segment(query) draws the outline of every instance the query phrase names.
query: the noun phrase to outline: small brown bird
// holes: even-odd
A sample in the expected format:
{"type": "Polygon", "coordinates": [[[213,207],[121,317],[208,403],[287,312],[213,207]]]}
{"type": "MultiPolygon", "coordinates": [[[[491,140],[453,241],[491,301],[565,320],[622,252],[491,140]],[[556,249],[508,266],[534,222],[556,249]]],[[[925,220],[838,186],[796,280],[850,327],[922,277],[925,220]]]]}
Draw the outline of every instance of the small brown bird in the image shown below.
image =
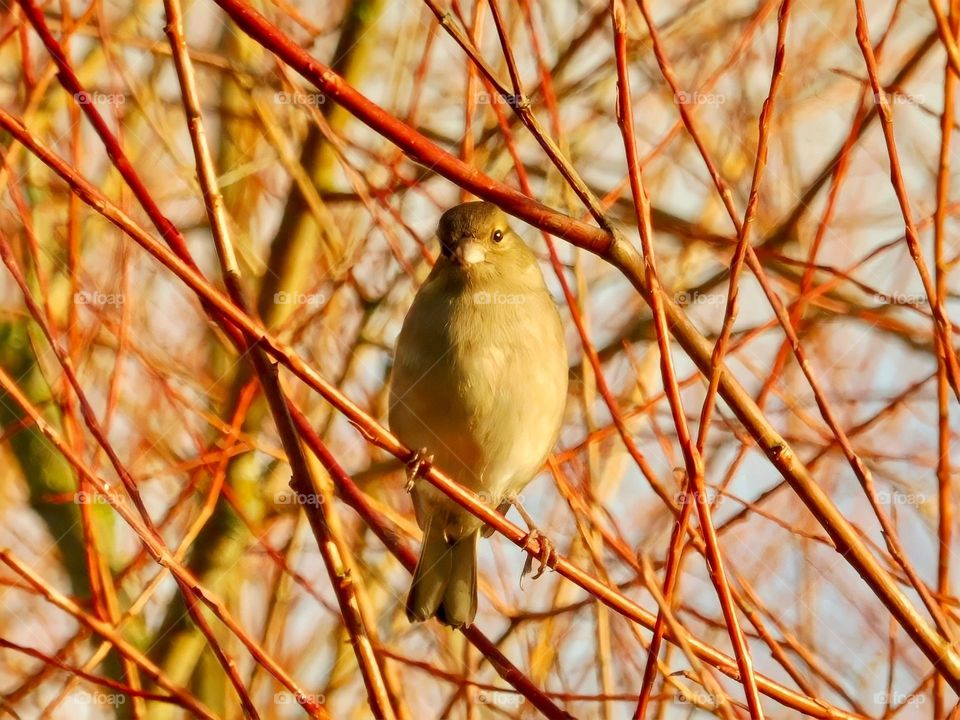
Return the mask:
{"type": "MultiPolygon", "coordinates": [[[[391,428],[408,447],[429,449],[438,468],[495,507],[511,500],[535,475],[556,441],[561,426],[567,393],[568,364],[562,322],[534,255],[509,226],[504,212],[487,202],[469,202],[452,208],[441,216],[438,231],[442,254],[417,294],[403,324],[397,344],[391,382],[389,420],[391,428]]],[[[456,627],[472,624],[477,608],[477,542],[482,522],[414,473],[411,480],[416,517],[425,537],[405,609],[410,621],[422,621],[436,615],[441,622],[456,627]]]]}

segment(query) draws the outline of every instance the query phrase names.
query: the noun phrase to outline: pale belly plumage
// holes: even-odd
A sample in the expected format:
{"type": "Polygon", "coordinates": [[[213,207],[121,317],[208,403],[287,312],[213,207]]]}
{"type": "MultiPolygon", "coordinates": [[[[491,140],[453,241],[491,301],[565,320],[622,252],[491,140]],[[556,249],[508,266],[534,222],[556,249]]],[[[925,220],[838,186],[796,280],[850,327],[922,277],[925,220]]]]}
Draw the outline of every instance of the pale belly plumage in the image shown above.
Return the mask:
{"type": "MultiPolygon", "coordinates": [[[[489,505],[497,506],[510,494],[519,491],[536,473],[555,442],[562,420],[566,396],[568,369],[561,320],[546,289],[506,297],[512,302],[478,303],[472,293],[462,293],[442,302],[427,289],[412,307],[402,331],[400,346],[408,349],[397,355],[391,384],[390,425],[404,443],[415,449],[425,448],[434,455],[434,464],[461,484],[477,492],[489,505]]],[[[425,481],[416,482],[413,492],[418,520],[423,527],[423,517],[444,514],[448,537],[456,538],[477,528],[481,523],[425,481]]]]}

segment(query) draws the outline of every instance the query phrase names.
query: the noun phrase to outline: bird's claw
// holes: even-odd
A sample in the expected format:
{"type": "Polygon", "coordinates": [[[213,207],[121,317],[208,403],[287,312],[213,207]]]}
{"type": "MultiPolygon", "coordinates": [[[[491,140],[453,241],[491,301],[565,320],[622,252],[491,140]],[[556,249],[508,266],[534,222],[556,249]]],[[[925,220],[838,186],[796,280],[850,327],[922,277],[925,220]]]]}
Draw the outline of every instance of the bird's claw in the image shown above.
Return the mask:
{"type": "MultiPolygon", "coordinates": [[[[542,576],[547,568],[554,569],[558,560],[558,555],[553,543],[536,528],[532,528],[524,539],[525,544],[532,540],[536,540],[539,545],[539,550],[536,557],[540,564],[535,574],[533,574],[533,579],[536,580],[542,576]]],[[[521,575],[521,581],[531,573],[534,559],[534,554],[528,554],[521,575]]]]}
{"type": "Polygon", "coordinates": [[[434,462],[434,455],[428,453],[427,447],[423,447],[416,451],[407,466],[407,481],[405,485],[406,492],[411,492],[414,486],[416,479],[434,462]]]}

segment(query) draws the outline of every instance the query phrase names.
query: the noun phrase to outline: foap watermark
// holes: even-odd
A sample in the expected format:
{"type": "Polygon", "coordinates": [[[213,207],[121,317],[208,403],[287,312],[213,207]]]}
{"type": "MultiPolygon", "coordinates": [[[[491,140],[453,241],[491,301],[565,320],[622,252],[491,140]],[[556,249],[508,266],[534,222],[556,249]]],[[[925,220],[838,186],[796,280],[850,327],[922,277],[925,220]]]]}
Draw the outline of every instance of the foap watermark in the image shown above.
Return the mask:
{"type": "Polygon", "coordinates": [[[77,505],[87,505],[110,504],[111,497],[98,491],[84,491],[75,492],[73,498],[73,503],[77,505]]]}
{"type": "Polygon", "coordinates": [[[283,505],[316,506],[323,505],[325,501],[324,496],[313,493],[301,493],[290,490],[286,490],[276,494],[274,498],[276,504],[283,505]]]}
{"type": "Polygon", "coordinates": [[[524,703],[525,698],[517,693],[494,690],[481,689],[477,693],[475,699],[477,704],[488,705],[505,708],[516,708],[524,703]]]}
{"type": "Polygon", "coordinates": [[[520,305],[526,303],[527,299],[525,294],[518,294],[504,293],[497,291],[492,292],[484,291],[474,293],[473,298],[474,303],[478,305],[520,305]]]}
{"type": "Polygon", "coordinates": [[[517,94],[508,94],[502,95],[498,93],[493,93],[481,92],[477,94],[477,102],[481,105],[504,105],[515,108],[523,108],[529,106],[529,101],[525,96],[517,94]]]}
{"type": "Polygon", "coordinates": [[[106,293],[99,291],[79,291],[74,294],[74,303],[78,305],[90,305],[105,306],[112,305],[119,306],[124,304],[125,300],[124,294],[120,293],[106,293]]]}
{"type": "Polygon", "coordinates": [[[909,305],[914,306],[927,304],[928,300],[926,294],[889,293],[891,294],[881,293],[874,293],[874,299],[877,303],[892,305],[909,305]]]}
{"type": "MultiPolygon", "coordinates": [[[[883,93],[889,105],[894,106],[900,105],[915,106],[922,106],[925,101],[924,95],[913,95],[896,90],[893,90],[883,93]]],[[[875,94],[875,101],[878,105],[881,102],[879,94],[875,94]]]]}
{"type": "Polygon", "coordinates": [[[689,503],[697,503],[702,496],[706,503],[715,506],[720,504],[724,498],[715,488],[706,487],[701,495],[699,490],[694,490],[688,493],[682,490],[676,492],[675,497],[675,503],[679,506],[689,503]]]}
{"type": "Polygon", "coordinates": [[[317,307],[321,306],[325,303],[326,299],[325,295],[318,293],[305,293],[281,291],[274,294],[274,303],[280,305],[306,305],[312,307],[317,307]]]}
{"type": "Polygon", "coordinates": [[[674,294],[674,299],[680,306],[703,305],[712,305],[723,304],[725,301],[725,295],[718,293],[701,293],[698,291],[685,291],[674,294]]]}
{"type": "Polygon", "coordinates": [[[876,493],[878,502],[885,505],[896,506],[920,506],[926,503],[927,499],[926,495],[918,492],[897,490],[881,490],[876,493]]]}
{"type": "Polygon", "coordinates": [[[72,695],[73,702],[79,705],[93,705],[117,707],[124,705],[127,701],[127,695],[120,693],[108,693],[96,690],[92,691],[81,690],[72,695]]]}
{"type": "Polygon", "coordinates": [[[125,104],[127,99],[125,95],[121,93],[107,93],[96,91],[82,91],[74,94],[74,98],[79,105],[113,105],[117,106],[125,104]]]}
{"type": "Polygon", "coordinates": [[[897,692],[886,693],[886,692],[874,693],[873,699],[875,704],[888,707],[892,706],[915,705],[923,705],[926,701],[926,696],[922,694],[917,694],[897,692]]]}
{"type": "Polygon", "coordinates": [[[706,93],[698,91],[689,92],[681,91],[674,94],[674,100],[676,104],[685,105],[712,105],[719,106],[725,104],[725,95],[717,93],[706,93]]]}
{"type": "Polygon", "coordinates": [[[719,705],[717,697],[713,694],[701,689],[685,689],[676,691],[673,697],[674,701],[679,704],[686,704],[695,705],[699,707],[709,707],[714,708],[719,705]]]}
{"type": "Polygon", "coordinates": [[[280,105],[295,105],[313,107],[318,107],[323,105],[327,102],[327,98],[324,93],[295,91],[291,92],[279,91],[274,94],[274,103],[280,105]]]}
{"type": "Polygon", "coordinates": [[[274,703],[280,705],[293,704],[304,705],[302,704],[319,705],[325,705],[325,695],[321,693],[316,694],[294,693],[287,691],[281,691],[274,694],[274,703]]]}
{"type": "Polygon", "coordinates": [[[500,505],[504,503],[518,504],[523,505],[525,501],[523,494],[517,493],[509,497],[505,497],[500,494],[493,494],[481,490],[477,494],[480,501],[487,505],[500,505]]]}

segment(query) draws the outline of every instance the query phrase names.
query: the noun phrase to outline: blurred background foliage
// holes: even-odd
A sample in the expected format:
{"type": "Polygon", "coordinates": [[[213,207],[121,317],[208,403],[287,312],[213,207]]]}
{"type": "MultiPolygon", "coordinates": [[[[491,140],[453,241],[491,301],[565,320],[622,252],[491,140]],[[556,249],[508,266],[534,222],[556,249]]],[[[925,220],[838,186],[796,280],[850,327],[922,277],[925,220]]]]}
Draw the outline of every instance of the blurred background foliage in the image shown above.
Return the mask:
{"type": "MultiPolygon", "coordinates": [[[[158,527],[207,592],[221,600],[265,651],[318,696],[333,718],[369,716],[355,659],[310,530],[287,485],[290,469],[249,365],[213,326],[190,291],[77,197],[28,151],[0,134],[0,231],[158,527]]],[[[937,586],[941,511],[937,467],[954,456],[955,417],[939,418],[932,317],[906,246],[874,104],[856,40],[853,3],[813,0],[792,7],[786,65],[752,239],[781,299],[798,311],[795,324],[840,419],[871,470],[911,559],[932,587],[937,586]],[[836,182],[836,193],[820,244],[814,244],[836,182]]],[[[185,2],[187,39],[246,291],[260,320],[366,411],[382,419],[393,343],[405,310],[437,251],[433,231],[441,210],[468,196],[397,150],[246,37],[212,2],[185,2]]],[[[902,717],[933,717],[931,669],[852,570],[840,561],[818,527],[721,402],[705,458],[725,560],[749,611],[743,621],[759,671],[795,688],[794,664],[808,691],[841,708],[878,717],[892,704],[902,717]]],[[[678,127],[677,102],[694,107],[698,129],[741,211],[746,205],[758,137],[757,117],[768,90],[779,4],[765,0],[653,2],[654,16],[685,95],[676,97],[663,81],[642,16],[628,3],[629,53],[637,124],[662,280],[705,335],[715,339],[723,317],[729,263],[736,237],[695,146],[678,127]]],[[[221,717],[241,717],[240,705],[209,643],[190,618],[170,576],[144,553],[137,537],[5,392],[0,392],[0,544],[87,610],[111,623],[167,676],[221,717]]],[[[249,2],[360,91],[437,143],[495,178],[517,186],[507,131],[542,203],[579,217],[580,202],[500,97],[492,95],[425,3],[349,2],[249,2]]],[[[206,277],[220,280],[164,26],[162,2],[64,1],[43,5],[46,19],[154,198],[182,232],[206,277]]],[[[567,421],[558,447],[559,475],[545,472],[526,489],[525,503],[564,555],[655,611],[634,559],[645,553],[660,571],[673,520],[617,439],[566,308],[572,366],[567,421]],[[634,563],[611,548],[611,536],[633,553],[634,563]]],[[[526,675],[576,717],[630,718],[645,664],[644,634],[555,575],[518,586],[522,554],[497,537],[483,544],[479,625],[526,675]]],[[[500,2],[531,108],[631,239],[637,233],[615,113],[616,82],[608,6],[600,1],[500,2]]],[[[434,623],[411,627],[402,615],[408,575],[350,509],[330,498],[364,583],[377,632],[409,717],[533,717],[536,713],[473,648],[434,623]]],[[[665,485],[680,492],[676,435],[662,391],[650,312],[619,272],[595,257],[558,242],[560,260],[631,435],[665,485]]],[[[868,5],[871,35],[884,38],[879,69],[890,94],[904,174],[931,267],[946,54],[926,1],[878,0],[868,5]]],[[[729,365],[840,507],[877,548],[884,542],[755,281],[745,272],[729,365]]],[[[58,84],[51,60],[17,6],[0,9],[0,104],[146,228],[151,226],[74,103],[58,84]]],[[[91,435],[62,369],[7,271],[0,274],[0,368],[83,462],[117,488],[119,479],[91,435]]],[[[170,703],[127,701],[39,658],[0,647],[0,710],[21,717],[186,717],[170,703]]],[[[0,637],[118,682],[133,684],[130,667],[81,626],[9,574],[0,593],[0,637]]],[[[399,466],[300,382],[281,374],[288,392],[375,507],[410,540],[419,540],[399,466]]],[[[690,552],[674,602],[677,619],[694,635],[729,653],[729,641],[704,561],[690,552]]],[[[264,717],[299,717],[298,705],[210,613],[206,613],[264,717]]],[[[663,660],[680,680],[657,679],[658,717],[720,712],[675,648],[663,660]]],[[[487,3],[464,0],[451,6],[501,77],[509,77],[487,3]]],[[[518,223],[516,227],[542,258],[550,285],[563,305],[541,235],[518,223]]],[[[941,273],[957,260],[955,206],[950,204],[941,273]]],[[[957,621],[956,585],[937,588],[951,622],[957,621]]],[[[686,408],[699,408],[706,385],[685,382],[686,408]]],[[[677,377],[696,377],[690,360],[676,352],[677,377]]],[[[723,691],[740,699],[738,685],[717,674],[723,691]]],[[[947,279],[948,310],[956,310],[955,285],[947,279]]]]}

